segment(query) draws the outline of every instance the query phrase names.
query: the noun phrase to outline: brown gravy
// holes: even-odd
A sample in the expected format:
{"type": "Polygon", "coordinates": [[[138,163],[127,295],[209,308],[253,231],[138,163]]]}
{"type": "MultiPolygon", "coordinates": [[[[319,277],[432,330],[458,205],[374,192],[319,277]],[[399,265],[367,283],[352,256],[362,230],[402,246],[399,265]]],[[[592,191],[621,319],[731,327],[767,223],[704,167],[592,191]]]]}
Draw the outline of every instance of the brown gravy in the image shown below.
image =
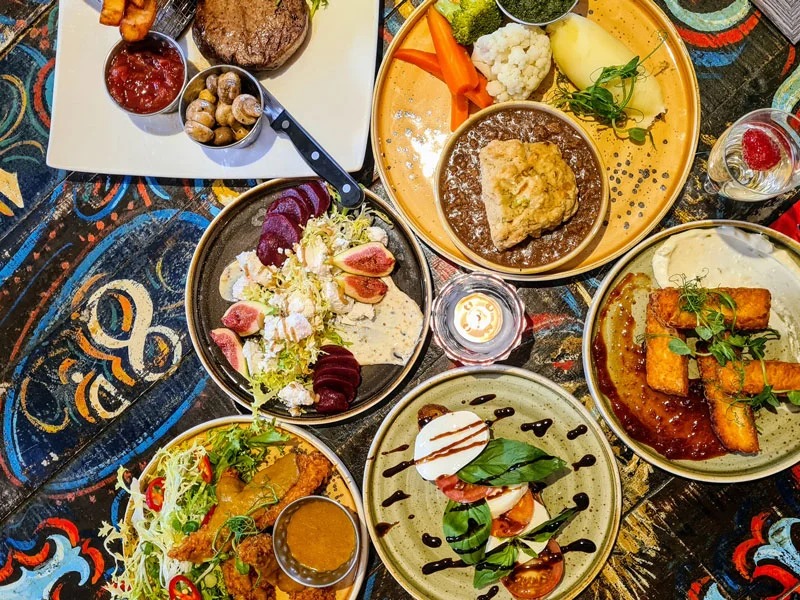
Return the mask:
{"type": "Polygon", "coordinates": [[[576,248],[588,235],[597,218],[602,201],[601,169],[588,144],[575,129],[564,121],[548,113],[527,109],[512,109],[493,113],[475,124],[461,136],[455,144],[442,173],[440,184],[443,211],[456,236],[468,247],[486,259],[505,266],[523,268],[545,265],[556,261],[576,248]],[[528,238],[512,248],[502,251],[496,249],[491,238],[488,221],[482,199],[479,151],[492,140],[507,140],[515,138],[528,142],[550,141],[558,146],[565,160],[574,172],[578,187],[579,209],[570,220],[538,238],[528,238]]]}
{"type": "Polygon", "coordinates": [[[340,507],[330,502],[322,500],[313,500],[298,508],[289,521],[286,532],[286,540],[290,551],[296,560],[309,568],[319,571],[333,571],[349,561],[356,547],[356,535],[352,522],[340,507]]]}

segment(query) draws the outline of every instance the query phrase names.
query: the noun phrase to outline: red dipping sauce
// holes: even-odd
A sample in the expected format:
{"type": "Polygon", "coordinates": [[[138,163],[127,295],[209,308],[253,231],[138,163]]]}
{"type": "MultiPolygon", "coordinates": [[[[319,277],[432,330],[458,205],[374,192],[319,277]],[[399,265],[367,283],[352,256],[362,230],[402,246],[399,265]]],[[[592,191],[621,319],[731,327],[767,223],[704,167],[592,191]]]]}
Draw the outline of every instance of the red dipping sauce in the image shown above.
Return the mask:
{"type": "Polygon", "coordinates": [[[171,44],[165,40],[154,38],[147,38],[139,42],[125,44],[121,51],[112,59],[106,73],[107,88],[113,99],[128,111],[139,114],[148,114],[157,112],[167,107],[181,92],[185,77],[183,61],[179,51],[171,44]]]}

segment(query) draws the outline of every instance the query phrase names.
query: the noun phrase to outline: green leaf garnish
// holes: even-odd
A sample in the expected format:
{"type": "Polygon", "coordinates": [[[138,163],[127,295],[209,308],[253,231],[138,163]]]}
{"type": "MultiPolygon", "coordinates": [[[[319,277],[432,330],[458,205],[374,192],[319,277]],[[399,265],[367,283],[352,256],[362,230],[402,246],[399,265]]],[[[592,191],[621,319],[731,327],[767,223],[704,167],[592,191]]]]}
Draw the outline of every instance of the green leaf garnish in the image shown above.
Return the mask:
{"type": "Polygon", "coordinates": [[[478,589],[495,583],[510,574],[516,563],[518,552],[517,544],[509,542],[501,545],[486,554],[484,559],[476,565],[473,583],[474,588],[478,589]]]}
{"type": "Polygon", "coordinates": [[[497,438],[490,441],[480,455],[457,473],[459,479],[468,483],[498,487],[540,481],[566,466],[566,462],[526,443],[502,438],[497,438]]]}
{"type": "Polygon", "coordinates": [[[486,543],[490,537],[492,517],[487,502],[483,499],[474,503],[464,504],[453,501],[449,501],[443,517],[443,531],[447,542],[456,554],[467,564],[477,564],[484,556],[486,543]]]}

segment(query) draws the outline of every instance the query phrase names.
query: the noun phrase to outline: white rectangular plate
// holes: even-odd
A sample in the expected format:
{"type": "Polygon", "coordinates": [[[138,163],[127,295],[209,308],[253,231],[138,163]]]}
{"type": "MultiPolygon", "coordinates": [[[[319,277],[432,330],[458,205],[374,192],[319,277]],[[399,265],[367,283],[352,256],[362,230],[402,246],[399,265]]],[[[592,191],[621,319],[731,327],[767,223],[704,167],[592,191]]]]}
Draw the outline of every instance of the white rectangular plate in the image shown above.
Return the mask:
{"type": "MultiPolygon", "coordinates": [[[[148,117],[131,117],[114,105],[105,92],[103,65],[108,51],[120,38],[118,29],[98,24],[99,11],[90,0],[60,0],[52,116],[47,162],[50,167],[87,172],[184,178],[268,178],[312,175],[311,171],[285,136],[278,136],[265,124],[258,140],[251,147],[210,151],[192,142],[182,131],[178,113],[148,117]]],[[[293,58],[278,71],[258,73],[266,87],[348,172],[361,169],[367,144],[378,37],[379,0],[332,0],[315,14],[308,40],[293,58]]],[[[190,26],[179,41],[189,61],[189,77],[209,65],[193,42],[190,26]]]]}

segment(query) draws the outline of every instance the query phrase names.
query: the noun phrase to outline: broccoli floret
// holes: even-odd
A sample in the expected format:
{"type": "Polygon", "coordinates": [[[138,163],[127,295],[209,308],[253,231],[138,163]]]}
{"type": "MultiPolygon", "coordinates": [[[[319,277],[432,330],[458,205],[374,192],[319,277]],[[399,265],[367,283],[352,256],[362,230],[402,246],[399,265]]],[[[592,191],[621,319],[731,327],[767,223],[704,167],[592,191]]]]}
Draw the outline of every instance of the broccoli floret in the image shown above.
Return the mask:
{"type": "Polygon", "coordinates": [[[502,26],[502,16],[495,0],[463,0],[459,3],[449,0],[438,0],[435,7],[451,24],[454,37],[459,44],[466,45],[471,45],[480,37],[494,32],[502,26]]]}

